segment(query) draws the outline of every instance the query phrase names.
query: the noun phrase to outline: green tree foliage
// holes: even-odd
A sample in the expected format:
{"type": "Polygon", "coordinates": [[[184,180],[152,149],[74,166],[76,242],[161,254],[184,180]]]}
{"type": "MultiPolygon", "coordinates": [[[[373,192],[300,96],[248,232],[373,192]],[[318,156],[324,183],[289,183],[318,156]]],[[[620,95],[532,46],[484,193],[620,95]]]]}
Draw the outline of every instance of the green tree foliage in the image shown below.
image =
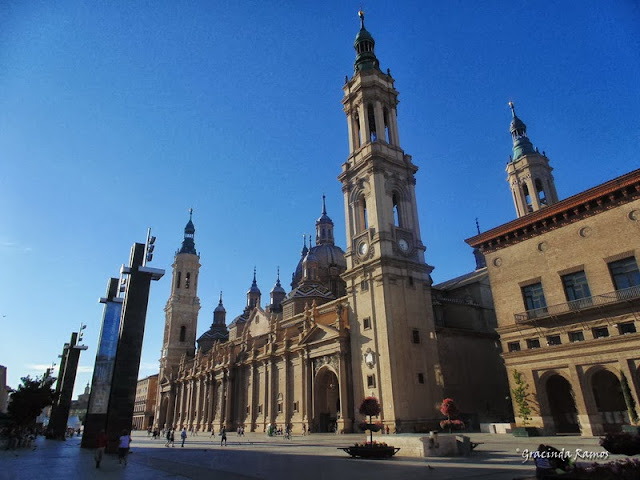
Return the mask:
{"type": "Polygon", "coordinates": [[[625,375],[622,373],[621,383],[623,396],[627,407],[630,421],[632,425],[637,425],[639,419],[636,410],[636,406],[635,401],[631,393],[629,385],[625,375]]]}
{"type": "Polygon", "coordinates": [[[51,387],[55,379],[50,377],[47,372],[44,376],[33,379],[29,376],[21,378],[22,383],[16,390],[11,393],[11,400],[8,406],[8,412],[14,422],[20,426],[29,426],[35,423],[35,419],[41,412],[44,407],[52,404],[55,398],[55,392],[51,387]]]}
{"type": "Polygon", "coordinates": [[[513,370],[513,377],[515,386],[512,390],[513,397],[518,408],[518,413],[522,420],[522,425],[526,427],[531,420],[531,408],[529,404],[529,386],[522,374],[516,370],[513,370]]]}

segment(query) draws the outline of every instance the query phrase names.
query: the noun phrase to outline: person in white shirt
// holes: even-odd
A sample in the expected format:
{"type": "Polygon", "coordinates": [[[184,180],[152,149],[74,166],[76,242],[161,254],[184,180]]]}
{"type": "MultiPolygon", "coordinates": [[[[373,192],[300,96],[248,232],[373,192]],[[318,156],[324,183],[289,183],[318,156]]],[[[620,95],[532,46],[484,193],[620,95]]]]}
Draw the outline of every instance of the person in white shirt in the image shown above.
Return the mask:
{"type": "Polygon", "coordinates": [[[132,441],[130,434],[127,430],[123,430],[122,434],[119,438],[118,453],[119,462],[121,465],[124,460],[125,467],[127,464],[127,456],[129,452],[130,445],[132,441]]]}

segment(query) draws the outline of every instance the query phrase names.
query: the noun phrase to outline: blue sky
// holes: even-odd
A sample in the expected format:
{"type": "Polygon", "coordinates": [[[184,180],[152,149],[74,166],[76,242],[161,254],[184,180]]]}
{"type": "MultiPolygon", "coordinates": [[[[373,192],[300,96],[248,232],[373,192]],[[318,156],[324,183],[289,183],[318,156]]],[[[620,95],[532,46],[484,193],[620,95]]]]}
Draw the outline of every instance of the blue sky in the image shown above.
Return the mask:
{"type": "MultiPolygon", "coordinates": [[[[15,388],[21,376],[41,374],[81,322],[88,324],[75,390],[78,394],[90,379],[103,311],[97,300],[128,257],[132,242],[144,242],[148,226],[158,238],[152,267],[167,269],[167,276],[152,287],[139,377],[157,372],[173,257],[180,244],[189,209],[193,206],[197,249],[201,254],[199,335],[209,328],[220,290],[230,319],[242,311],[255,264],[265,305],[279,265],[287,288],[301,251],[302,234],[313,232],[325,192],[328,212],[335,222],[337,244],[345,246],[343,199],[337,176],[348,154],[347,125],[340,101],[345,75],[352,76],[359,2],[330,1],[106,2],[24,2],[7,0],[0,10],[0,261],[0,364],[8,366],[8,383],[15,388]]],[[[516,216],[504,171],[511,149],[508,101],[513,100],[533,143],[550,158],[561,199],[637,168],[640,139],[640,10],[635,1],[444,1],[416,2],[379,0],[364,3],[367,29],[373,34],[381,69],[390,69],[400,93],[398,112],[401,145],[419,167],[417,189],[422,236],[436,283],[473,270],[473,255],[463,240],[475,234],[475,217],[484,231],[516,216]]]]}

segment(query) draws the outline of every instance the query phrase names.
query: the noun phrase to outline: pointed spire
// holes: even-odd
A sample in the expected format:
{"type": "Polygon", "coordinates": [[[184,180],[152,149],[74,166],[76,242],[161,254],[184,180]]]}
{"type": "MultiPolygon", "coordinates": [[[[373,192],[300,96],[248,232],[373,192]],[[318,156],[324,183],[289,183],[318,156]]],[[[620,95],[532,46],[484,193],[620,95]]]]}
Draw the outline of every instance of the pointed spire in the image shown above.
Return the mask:
{"type": "Polygon", "coordinates": [[[181,248],[178,252],[179,253],[197,254],[195,247],[194,237],[195,231],[195,227],[192,220],[193,209],[190,207],[189,212],[190,217],[184,229],[184,237],[181,248]]]}
{"type": "Polygon", "coordinates": [[[525,123],[516,116],[514,103],[510,101],[508,104],[512,113],[512,120],[510,124],[510,132],[512,136],[513,144],[513,159],[514,161],[526,154],[536,153],[531,142],[527,136],[525,123]]]}
{"type": "Polygon", "coordinates": [[[281,286],[279,275],[279,265],[277,268],[277,279],[276,286],[281,286]]]}
{"type": "Polygon", "coordinates": [[[330,244],[333,245],[334,243],[334,238],[333,231],[334,225],[332,219],[327,215],[326,206],[326,197],[323,193],[322,198],[322,213],[320,218],[316,222],[316,245],[330,244]]]}
{"type": "Polygon", "coordinates": [[[254,265],[253,281],[251,286],[247,294],[247,308],[253,308],[259,305],[261,296],[261,292],[257,285],[256,272],[256,268],[254,265]]]}
{"type": "Polygon", "coordinates": [[[306,234],[303,234],[303,247],[301,252],[301,256],[304,257],[308,253],[308,249],[306,245],[306,234]]]}
{"type": "Polygon", "coordinates": [[[477,230],[477,234],[480,235],[481,231],[480,230],[478,219],[476,216],[475,221],[475,222],[477,230]]]}
{"type": "Polygon", "coordinates": [[[375,41],[370,33],[365,29],[364,22],[364,13],[361,9],[358,13],[360,18],[361,28],[357,35],[354,43],[354,47],[357,53],[356,59],[354,65],[354,73],[374,69],[379,69],[379,62],[374,53],[375,41]]]}

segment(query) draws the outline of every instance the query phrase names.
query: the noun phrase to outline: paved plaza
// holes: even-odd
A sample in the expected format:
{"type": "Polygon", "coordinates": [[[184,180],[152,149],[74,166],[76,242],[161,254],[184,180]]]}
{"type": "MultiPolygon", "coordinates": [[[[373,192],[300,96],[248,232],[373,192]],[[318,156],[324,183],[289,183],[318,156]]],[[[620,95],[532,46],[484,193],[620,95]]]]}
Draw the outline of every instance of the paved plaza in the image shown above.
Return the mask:
{"type": "MultiPolygon", "coordinates": [[[[38,438],[33,448],[7,451],[0,451],[0,480],[115,479],[157,480],[170,479],[219,479],[238,480],[261,479],[337,480],[342,478],[375,480],[382,479],[481,479],[502,480],[533,477],[534,469],[532,462],[523,463],[521,453],[523,449],[535,449],[540,442],[573,452],[577,450],[602,452],[597,438],[571,436],[560,437],[517,438],[510,435],[469,434],[473,442],[481,442],[470,457],[438,458],[421,458],[397,457],[387,460],[353,459],[337,448],[365,440],[364,434],[341,435],[317,434],[306,436],[295,436],[290,440],[251,433],[239,438],[234,432],[228,435],[228,446],[220,447],[219,438],[204,434],[188,437],[183,449],[177,437],[175,447],[164,447],[166,439],[153,440],[144,432],[134,432],[132,447],[127,466],[119,465],[116,455],[107,455],[99,469],[94,468],[93,451],[80,448],[80,438],[74,437],[64,442],[38,438]]],[[[377,438],[392,444],[394,435],[377,438]]]]}

